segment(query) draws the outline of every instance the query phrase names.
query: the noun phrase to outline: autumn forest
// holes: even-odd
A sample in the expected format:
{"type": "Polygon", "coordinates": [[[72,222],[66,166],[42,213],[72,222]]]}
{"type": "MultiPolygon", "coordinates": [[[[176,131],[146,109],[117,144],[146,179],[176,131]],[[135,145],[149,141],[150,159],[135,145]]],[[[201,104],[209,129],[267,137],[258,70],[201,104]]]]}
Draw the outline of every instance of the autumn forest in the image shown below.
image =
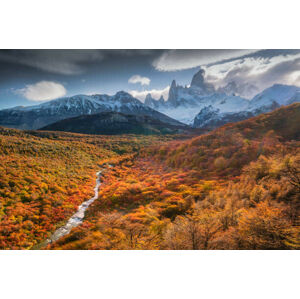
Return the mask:
{"type": "Polygon", "coordinates": [[[202,133],[193,132],[189,134],[155,135],[150,136],[129,134],[109,136],[71,133],[0,128],[0,249],[92,249],[103,250],[112,249],[177,250],[210,249],[300,249],[299,213],[300,209],[300,104],[293,104],[258,116],[202,133]],[[101,184],[98,197],[87,210],[83,222],[57,241],[49,243],[44,242],[75,213],[79,205],[93,196],[95,173],[102,169],[101,184]]]}

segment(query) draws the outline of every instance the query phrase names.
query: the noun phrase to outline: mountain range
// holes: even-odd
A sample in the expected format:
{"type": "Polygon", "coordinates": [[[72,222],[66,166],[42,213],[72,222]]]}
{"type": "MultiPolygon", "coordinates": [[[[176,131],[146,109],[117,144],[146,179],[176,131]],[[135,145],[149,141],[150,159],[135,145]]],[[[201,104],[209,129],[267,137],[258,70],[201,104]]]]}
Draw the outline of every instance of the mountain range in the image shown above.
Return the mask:
{"type": "Polygon", "coordinates": [[[204,73],[202,69],[193,76],[190,86],[183,87],[179,85],[173,79],[169,92],[168,99],[165,101],[162,97],[158,100],[153,99],[149,93],[146,97],[145,104],[173,118],[197,128],[212,129],[229,122],[234,122],[242,120],[267,112],[271,111],[283,105],[288,105],[300,101],[300,88],[295,86],[276,84],[268,88],[257,94],[251,100],[238,95],[243,92],[250,93],[258,89],[253,85],[243,85],[240,87],[236,82],[230,82],[224,87],[216,89],[211,85],[205,82],[204,73]]]}
{"type": "Polygon", "coordinates": [[[119,112],[124,114],[140,116],[142,115],[147,116],[165,123],[169,125],[182,126],[185,125],[147,106],[129,94],[123,91],[119,91],[114,96],[95,94],[97,95],[79,95],[61,98],[37,105],[25,107],[21,106],[9,109],[0,110],[0,125],[8,127],[23,129],[38,129],[61,120],[82,115],[88,115],[106,112],[119,112]]]}
{"type": "Polygon", "coordinates": [[[110,131],[104,127],[109,120],[112,133],[119,126],[121,117],[125,122],[132,122],[130,126],[120,128],[120,133],[137,131],[150,132],[162,132],[163,125],[167,131],[175,132],[179,126],[186,130],[187,125],[205,130],[210,130],[228,123],[240,121],[263,113],[272,111],[280,106],[287,105],[300,101],[300,88],[295,86],[276,84],[258,93],[250,99],[245,98],[241,94],[255,94],[258,90],[256,86],[249,84],[239,84],[233,81],[229,82],[226,86],[217,89],[211,84],[206,82],[204,70],[200,69],[193,77],[189,86],[179,86],[174,79],[170,87],[167,101],[162,97],[158,100],[153,99],[150,93],[146,96],[144,103],[123,91],[118,92],[113,96],[97,94],[93,95],[79,95],[61,98],[37,105],[24,107],[20,106],[8,109],[0,110],[0,125],[8,127],[23,129],[52,129],[63,130],[63,125],[69,126],[72,132],[84,132],[80,129],[74,127],[76,123],[82,122],[93,123],[92,128],[85,126],[86,132],[101,133],[110,131]],[[132,129],[140,125],[140,129],[132,129]],[[87,117],[94,114],[96,117],[87,117]],[[71,120],[64,122],[67,118],[71,120]],[[97,119],[98,124],[94,123],[97,119]],[[100,125],[104,126],[101,130],[100,125]]]}
{"type": "Polygon", "coordinates": [[[298,102],[300,101],[300,87],[276,84],[266,89],[257,95],[249,101],[245,109],[240,109],[242,110],[237,112],[235,111],[227,112],[221,111],[218,107],[210,105],[201,109],[201,110],[196,116],[193,123],[193,126],[198,128],[213,129],[220,126],[230,122],[234,122],[243,120],[257,115],[275,110],[276,108],[298,102]]]}

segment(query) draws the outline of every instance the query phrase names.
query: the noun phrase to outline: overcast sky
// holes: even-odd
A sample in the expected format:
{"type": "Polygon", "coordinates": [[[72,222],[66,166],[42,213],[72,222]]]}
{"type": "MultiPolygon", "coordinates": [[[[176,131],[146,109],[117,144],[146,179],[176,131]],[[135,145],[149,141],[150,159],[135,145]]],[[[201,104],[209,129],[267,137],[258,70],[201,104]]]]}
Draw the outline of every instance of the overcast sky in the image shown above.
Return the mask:
{"type": "MultiPolygon", "coordinates": [[[[300,86],[300,50],[0,50],[0,109],[21,105],[31,105],[61,97],[79,94],[114,94],[118,91],[124,90],[143,100],[147,93],[151,92],[153,97],[158,99],[162,95],[167,96],[169,87],[173,78],[182,86],[190,84],[193,75],[201,66],[205,71],[206,80],[218,87],[221,87],[234,80],[239,84],[254,84],[259,91],[276,83],[295,85],[300,86]]],[[[248,99],[251,95],[245,95],[248,99]]]]}

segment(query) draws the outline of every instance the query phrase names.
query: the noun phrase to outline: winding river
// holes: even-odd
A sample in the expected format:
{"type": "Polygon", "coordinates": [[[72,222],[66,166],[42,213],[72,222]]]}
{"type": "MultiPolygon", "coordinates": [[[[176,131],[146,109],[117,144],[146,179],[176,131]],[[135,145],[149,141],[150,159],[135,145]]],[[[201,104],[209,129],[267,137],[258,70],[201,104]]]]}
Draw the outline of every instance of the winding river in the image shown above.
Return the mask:
{"type": "Polygon", "coordinates": [[[82,223],[83,220],[85,216],[85,212],[87,209],[98,197],[99,188],[101,183],[100,178],[101,180],[101,175],[102,171],[100,171],[96,173],[97,178],[96,180],[96,184],[94,190],[94,196],[88,200],[84,202],[79,206],[77,211],[68,221],[65,225],[57,229],[52,235],[46,242],[46,244],[49,244],[56,241],[62,237],[70,233],[71,229],[75,227],[82,223]]]}

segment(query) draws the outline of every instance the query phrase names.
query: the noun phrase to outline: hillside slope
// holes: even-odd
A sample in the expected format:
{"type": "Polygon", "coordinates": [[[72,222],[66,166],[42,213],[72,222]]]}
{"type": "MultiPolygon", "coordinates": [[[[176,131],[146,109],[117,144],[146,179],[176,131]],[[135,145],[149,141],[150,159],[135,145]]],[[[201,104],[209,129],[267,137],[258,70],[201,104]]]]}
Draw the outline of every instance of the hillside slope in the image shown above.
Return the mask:
{"type": "Polygon", "coordinates": [[[299,112],[300,104],[295,104],[239,123],[227,125],[208,134],[185,141],[173,141],[145,149],[143,154],[114,167],[104,174],[99,197],[89,209],[83,225],[76,228],[71,233],[48,248],[59,249],[205,249],[300,249],[299,213],[300,209],[300,171],[299,112]]]}
{"type": "Polygon", "coordinates": [[[214,162],[216,158],[221,157],[226,161],[225,166],[218,173],[219,177],[226,174],[233,175],[239,172],[241,166],[253,160],[261,154],[271,149],[271,144],[276,144],[276,140],[286,141],[299,140],[300,136],[300,103],[295,103],[291,105],[282,107],[272,112],[264,114],[239,122],[225,125],[205,135],[197,137],[187,141],[171,143],[158,151],[154,150],[153,154],[163,159],[171,166],[203,170],[211,170],[215,172],[214,162]],[[236,166],[240,163],[240,167],[236,166]]]}
{"type": "Polygon", "coordinates": [[[42,128],[41,130],[52,131],[60,131],[81,133],[88,134],[113,135],[124,134],[138,134],[149,135],[166,134],[187,133],[192,130],[187,126],[177,126],[163,122],[148,116],[142,115],[139,116],[135,115],[130,115],[114,112],[108,112],[106,113],[101,113],[90,115],[85,115],[60,121],[42,128]]]}

